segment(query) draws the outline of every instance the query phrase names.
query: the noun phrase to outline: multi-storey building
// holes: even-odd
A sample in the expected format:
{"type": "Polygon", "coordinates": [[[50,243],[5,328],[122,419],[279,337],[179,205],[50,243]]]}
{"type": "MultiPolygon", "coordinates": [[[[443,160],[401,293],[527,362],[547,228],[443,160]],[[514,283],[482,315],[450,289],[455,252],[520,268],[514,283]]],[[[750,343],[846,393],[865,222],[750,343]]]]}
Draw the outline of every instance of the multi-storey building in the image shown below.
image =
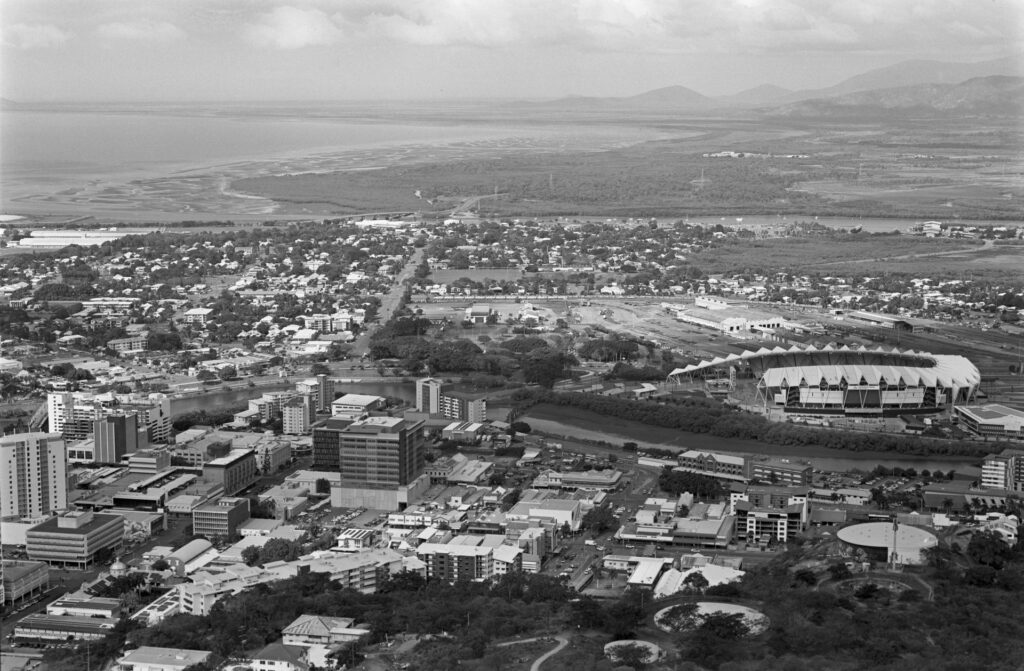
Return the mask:
{"type": "Polygon", "coordinates": [[[795,486],[811,485],[814,471],[809,464],[783,459],[746,455],[737,455],[689,450],[678,456],[678,470],[696,473],[720,479],[741,482],[754,480],[765,483],[795,486]]]}
{"type": "Polygon", "coordinates": [[[331,404],[334,399],[335,389],[335,380],[325,375],[321,374],[313,378],[308,378],[296,383],[296,391],[302,394],[308,394],[312,396],[314,403],[316,412],[324,413],[331,411],[331,404]]]}
{"type": "Polygon", "coordinates": [[[255,452],[250,449],[232,449],[226,456],[214,459],[203,465],[203,480],[222,485],[225,495],[232,496],[252,485],[256,481],[258,474],[257,462],[255,452]]]}
{"type": "Polygon", "coordinates": [[[66,447],[60,433],[26,433],[0,437],[0,517],[38,517],[67,507],[66,447]]]}
{"type": "Polygon", "coordinates": [[[0,566],[0,604],[22,602],[44,593],[49,588],[49,568],[44,562],[34,561],[2,560],[0,566]]]}
{"type": "Polygon", "coordinates": [[[409,484],[423,472],[425,464],[423,429],[425,422],[391,417],[371,417],[351,423],[340,432],[340,470],[343,484],[372,487],[392,488],[409,484]]]}
{"type": "Polygon", "coordinates": [[[248,400],[248,410],[257,412],[260,422],[270,422],[278,416],[282,414],[285,404],[297,396],[297,392],[293,391],[277,391],[273,392],[265,392],[260,398],[248,400]]]}
{"type": "Polygon", "coordinates": [[[113,339],[107,342],[107,347],[115,351],[119,354],[128,354],[146,351],[148,344],[148,334],[144,333],[123,338],[113,339]]]}
{"type": "Polygon", "coordinates": [[[436,378],[423,378],[416,381],[416,407],[417,411],[463,421],[478,422],[485,421],[487,412],[486,394],[455,389],[453,385],[447,384],[436,378]]]}
{"type": "Polygon", "coordinates": [[[476,393],[464,391],[446,390],[440,395],[440,414],[448,418],[472,422],[482,422],[487,420],[487,408],[486,393],[476,393]]]}
{"type": "Polygon", "coordinates": [[[283,404],[282,409],[282,429],[284,434],[293,435],[304,435],[309,433],[314,420],[316,411],[314,398],[309,394],[299,394],[283,404]]]}
{"type": "Polygon", "coordinates": [[[221,497],[221,498],[199,506],[193,510],[193,534],[210,538],[228,538],[235,534],[239,526],[250,518],[249,499],[242,497],[221,497]]]}
{"type": "Polygon", "coordinates": [[[340,464],[341,432],[350,425],[352,421],[332,418],[324,421],[313,428],[312,433],[313,469],[338,471],[340,464]]]}
{"type": "Polygon", "coordinates": [[[424,378],[416,381],[416,407],[417,411],[432,414],[440,414],[441,401],[440,398],[444,383],[442,380],[435,378],[424,378]]]}
{"type": "Polygon", "coordinates": [[[811,484],[813,479],[813,470],[810,465],[785,459],[759,457],[747,459],[748,476],[750,480],[756,480],[761,482],[789,486],[807,486],[811,484]]]}
{"type": "Polygon", "coordinates": [[[403,568],[403,556],[394,551],[386,549],[377,549],[358,553],[342,554],[330,552],[319,552],[292,562],[282,562],[271,568],[250,567],[243,565],[233,565],[218,573],[197,572],[191,576],[192,582],[178,585],[179,612],[196,615],[208,615],[214,604],[225,596],[238,593],[257,584],[294,577],[303,571],[329,574],[332,581],[367,594],[375,592],[387,576],[400,572],[403,568]]]}
{"type": "Polygon", "coordinates": [[[986,489],[1000,489],[1018,492],[1024,491],[1024,450],[1009,448],[998,454],[991,454],[986,456],[983,461],[981,475],[981,486],[986,489]]]}
{"type": "Polygon", "coordinates": [[[425,563],[427,577],[452,582],[463,580],[484,580],[494,576],[494,565],[493,546],[455,544],[422,543],[416,550],[417,558],[425,563]]]}
{"type": "Polygon", "coordinates": [[[353,420],[359,419],[366,416],[369,412],[384,409],[386,400],[381,396],[358,394],[346,394],[331,402],[331,413],[334,418],[353,420]]]}
{"type": "Polygon", "coordinates": [[[145,447],[146,433],[144,429],[140,432],[138,417],[136,413],[126,414],[121,412],[93,420],[94,462],[113,464],[119,463],[123,457],[145,447]]]}
{"type": "Polygon", "coordinates": [[[61,566],[73,566],[84,569],[95,561],[97,554],[105,550],[115,551],[121,547],[125,530],[124,518],[118,515],[95,514],[90,511],[76,511],[52,518],[26,531],[26,547],[28,555],[31,559],[61,566]]]}
{"type": "Polygon", "coordinates": [[[171,442],[170,398],[163,393],[139,394],[95,394],[79,392],[53,392],[48,395],[47,406],[50,433],[62,433],[67,440],[85,439],[92,435],[94,420],[114,414],[136,414],[140,425],[146,427],[148,440],[155,443],[171,442]]]}
{"type": "Polygon", "coordinates": [[[741,492],[733,492],[730,497],[731,510],[736,517],[736,534],[750,542],[762,541],[768,539],[784,541],[793,539],[806,528],[809,517],[808,488],[792,487],[755,486],[751,485],[741,492]]]}
{"type": "Polygon", "coordinates": [[[746,480],[746,461],[743,456],[699,451],[695,450],[689,450],[678,455],[679,470],[701,474],[723,479],[742,481],[746,480]]]}

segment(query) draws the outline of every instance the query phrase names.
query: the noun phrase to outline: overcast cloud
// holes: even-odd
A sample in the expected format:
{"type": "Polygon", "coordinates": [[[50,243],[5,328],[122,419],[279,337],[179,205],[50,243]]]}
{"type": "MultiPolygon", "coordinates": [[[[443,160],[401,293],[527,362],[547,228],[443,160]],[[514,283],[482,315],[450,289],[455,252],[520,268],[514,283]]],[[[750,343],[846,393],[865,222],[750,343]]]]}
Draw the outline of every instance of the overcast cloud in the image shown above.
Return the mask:
{"type": "Polygon", "coordinates": [[[1,0],[3,97],[19,100],[211,100],[416,98],[425,97],[546,97],[570,94],[627,95],[677,83],[710,95],[731,93],[767,82],[796,89],[826,86],[865,70],[915,58],[974,61],[1024,54],[1024,1],[1011,0],[293,0],[1,0]]]}

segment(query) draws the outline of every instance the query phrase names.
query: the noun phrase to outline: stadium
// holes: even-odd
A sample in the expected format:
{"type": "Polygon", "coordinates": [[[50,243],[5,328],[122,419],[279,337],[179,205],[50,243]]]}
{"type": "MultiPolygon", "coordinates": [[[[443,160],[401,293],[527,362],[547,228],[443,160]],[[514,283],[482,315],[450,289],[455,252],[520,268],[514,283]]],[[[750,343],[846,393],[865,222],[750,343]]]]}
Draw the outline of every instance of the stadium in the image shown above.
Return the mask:
{"type": "Polygon", "coordinates": [[[942,413],[954,405],[970,403],[977,393],[981,376],[976,366],[961,355],[937,355],[909,350],[874,348],[794,346],[750,350],[677,368],[669,374],[668,380],[679,384],[700,382],[714,395],[726,396],[748,407],[760,406],[766,414],[834,415],[853,417],[895,417],[900,415],[942,413]]]}

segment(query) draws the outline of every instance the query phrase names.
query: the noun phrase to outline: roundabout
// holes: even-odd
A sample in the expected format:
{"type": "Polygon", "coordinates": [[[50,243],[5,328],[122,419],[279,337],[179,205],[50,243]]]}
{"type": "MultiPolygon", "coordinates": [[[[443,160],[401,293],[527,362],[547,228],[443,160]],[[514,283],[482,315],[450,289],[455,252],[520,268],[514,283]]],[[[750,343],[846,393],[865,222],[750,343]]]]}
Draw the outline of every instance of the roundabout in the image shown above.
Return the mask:
{"type": "Polygon", "coordinates": [[[675,633],[692,630],[701,626],[709,616],[720,615],[742,615],[743,622],[748,630],[747,636],[755,636],[765,631],[769,623],[768,617],[756,609],[747,606],[731,603],[702,601],[684,603],[662,609],[655,614],[654,623],[661,630],[670,633],[675,633]]]}
{"type": "Polygon", "coordinates": [[[633,640],[620,640],[609,643],[604,646],[604,654],[611,661],[615,663],[627,663],[635,661],[647,664],[655,662],[665,654],[661,647],[648,641],[631,639],[633,640]]]}

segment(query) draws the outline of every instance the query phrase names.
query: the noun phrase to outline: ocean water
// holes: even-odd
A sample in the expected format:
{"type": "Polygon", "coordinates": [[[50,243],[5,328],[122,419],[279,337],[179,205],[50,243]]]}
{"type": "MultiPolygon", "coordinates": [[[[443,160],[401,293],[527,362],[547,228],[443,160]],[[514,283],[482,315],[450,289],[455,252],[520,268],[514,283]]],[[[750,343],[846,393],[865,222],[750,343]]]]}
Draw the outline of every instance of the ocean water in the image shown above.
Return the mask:
{"type": "Polygon", "coordinates": [[[5,111],[0,117],[0,189],[4,211],[17,211],[17,199],[51,197],[56,202],[78,190],[104,183],[119,185],[132,180],[170,176],[186,171],[211,170],[244,162],[300,157],[306,154],[405,144],[428,144],[489,139],[523,132],[517,128],[433,123],[417,125],[366,120],[230,115],[199,115],[161,111],[152,112],[70,111],[49,110],[45,111],[5,111]]]}

